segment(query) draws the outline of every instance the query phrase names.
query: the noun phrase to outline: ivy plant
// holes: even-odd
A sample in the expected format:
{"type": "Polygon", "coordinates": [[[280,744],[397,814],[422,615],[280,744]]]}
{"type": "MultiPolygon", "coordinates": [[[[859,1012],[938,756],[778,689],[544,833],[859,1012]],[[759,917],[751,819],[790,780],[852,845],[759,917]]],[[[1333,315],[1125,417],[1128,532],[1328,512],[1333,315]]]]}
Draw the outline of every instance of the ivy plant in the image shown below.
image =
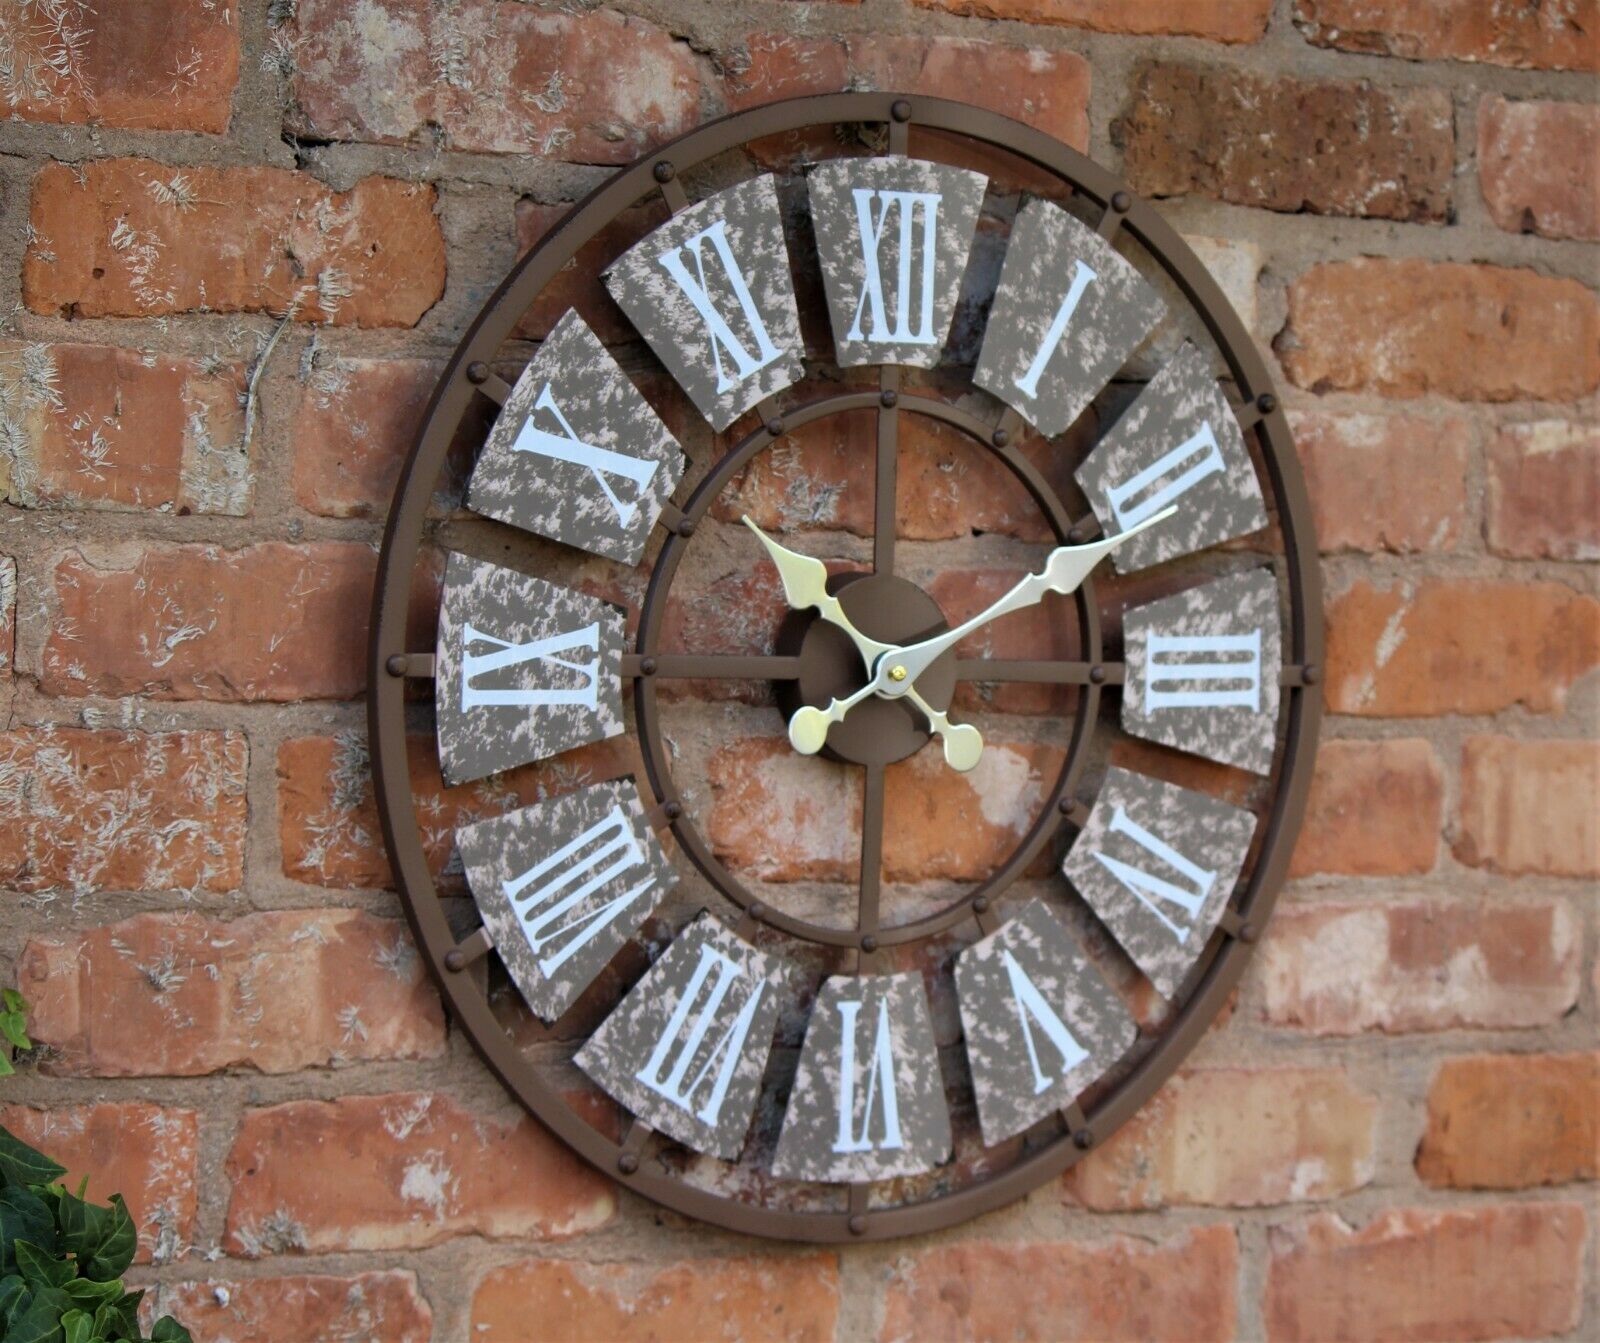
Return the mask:
{"type": "MultiPolygon", "coordinates": [[[[188,1331],[169,1315],[158,1321],[147,1341],[136,1316],[143,1291],[127,1291],[120,1278],[134,1257],[137,1239],[136,1226],[121,1196],[113,1194],[108,1207],[85,1202],[86,1178],[75,1195],[59,1182],[66,1169],[0,1127],[0,1338],[0,1343],[194,1343],[188,1331]]],[[[15,1044],[10,1030],[0,1027],[15,1044]]]]}

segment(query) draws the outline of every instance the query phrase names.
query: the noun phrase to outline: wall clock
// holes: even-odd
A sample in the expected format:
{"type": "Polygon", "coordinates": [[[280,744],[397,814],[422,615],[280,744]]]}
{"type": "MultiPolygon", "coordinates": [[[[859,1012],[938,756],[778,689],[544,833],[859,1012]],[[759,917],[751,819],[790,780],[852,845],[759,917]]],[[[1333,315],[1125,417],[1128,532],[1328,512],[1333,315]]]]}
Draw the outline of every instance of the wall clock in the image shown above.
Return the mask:
{"type": "MultiPolygon", "coordinates": [[[[1025,125],[951,101],[863,92],[782,102],[706,125],[618,174],[570,212],[487,301],[441,378],[406,466],[383,540],[371,645],[373,766],[387,844],[411,926],[459,1025],[515,1096],[581,1156],[660,1204],[732,1229],[805,1241],[875,1239],[943,1227],[1011,1200],[1102,1144],[1166,1078],[1222,1008],[1275,901],[1306,799],[1319,716],[1320,596],[1303,482],[1265,367],[1220,291],[1176,233],[1101,167],[1025,125]],[[932,541],[896,534],[912,416],[1021,485],[1035,530],[932,541]],[[708,830],[717,735],[767,737],[782,777],[775,826],[843,860],[782,879],[708,830]],[[1009,796],[1014,841],[982,872],[900,874],[888,860],[907,816],[922,816],[939,854],[984,818],[940,808],[949,773],[1002,794],[1018,760],[1033,761],[1009,796]],[[851,514],[815,509],[810,531],[740,502],[787,444],[850,423],[836,440],[864,500],[851,514]],[[446,785],[500,798],[455,833],[461,880],[430,871],[414,784],[433,753],[446,785]],[[1001,545],[1014,574],[958,618],[930,595],[940,570],[1001,545]],[[712,646],[690,590],[708,581],[749,598],[740,646],[712,646]],[[1034,656],[1002,658],[985,638],[1024,610],[1060,639],[1034,656]],[[461,438],[484,420],[459,509],[438,502],[461,438]],[[437,643],[407,642],[417,584],[439,584],[437,643]]],[[[812,486],[803,456],[787,459],[790,485],[812,486]]]]}

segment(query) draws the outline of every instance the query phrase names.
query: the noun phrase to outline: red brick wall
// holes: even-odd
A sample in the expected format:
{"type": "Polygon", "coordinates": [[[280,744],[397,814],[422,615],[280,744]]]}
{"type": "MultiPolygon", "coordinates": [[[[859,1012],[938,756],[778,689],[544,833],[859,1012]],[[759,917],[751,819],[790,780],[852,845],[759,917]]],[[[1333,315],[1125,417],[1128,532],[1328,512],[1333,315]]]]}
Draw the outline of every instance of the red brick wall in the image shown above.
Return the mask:
{"type": "MultiPolygon", "coordinates": [[[[417,0],[15,0],[0,10],[5,106],[0,287],[0,978],[28,992],[45,1058],[0,1086],[0,1120],[129,1199],[148,1235],[140,1276],[204,1338],[441,1340],[563,1338],[1444,1340],[1593,1335],[1600,1327],[1595,1261],[1596,1102],[1600,480],[1600,249],[1600,5],[1591,0],[622,0],[613,6],[417,0]],[[1227,1023],[1129,1128],[1053,1188],[937,1241],[819,1253],[737,1241],[665,1218],[583,1169],[509,1102],[444,1016],[397,919],[364,772],[362,634],[378,524],[428,379],[517,252],[611,166],[714,114],[795,92],[890,84],[987,102],[1080,145],[1161,197],[1277,361],[1314,497],[1329,596],[1328,740],[1290,888],[1227,1023]]],[[[806,780],[755,741],[714,755],[718,842],[796,876],[825,871],[838,855],[751,827],[760,802],[800,803],[806,780]]],[[[901,522],[915,536],[1027,531],[1026,513],[1003,491],[950,507],[930,482],[901,522]]],[[[1007,835],[978,826],[954,853],[908,820],[888,857],[909,875],[978,870],[1007,835]]],[[[687,627],[772,592],[750,585],[677,613],[687,627]]],[[[949,577],[943,599],[975,604],[998,577],[949,577]]],[[[487,799],[465,788],[432,846],[444,864],[449,824],[487,799]]],[[[805,466],[846,487],[850,463],[819,451],[805,466]]],[[[929,440],[927,482],[954,447],[929,440]]]]}

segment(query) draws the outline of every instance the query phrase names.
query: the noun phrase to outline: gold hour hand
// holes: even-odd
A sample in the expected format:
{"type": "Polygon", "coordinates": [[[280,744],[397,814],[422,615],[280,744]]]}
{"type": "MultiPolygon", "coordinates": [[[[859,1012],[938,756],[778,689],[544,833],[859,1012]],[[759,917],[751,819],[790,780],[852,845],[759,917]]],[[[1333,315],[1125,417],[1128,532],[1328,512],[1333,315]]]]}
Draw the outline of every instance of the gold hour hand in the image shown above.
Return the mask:
{"type": "Polygon", "coordinates": [[[815,608],[823,620],[841,629],[852,640],[870,673],[877,658],[893,646],[868,637],[858,630],[845,612],[840,602],[827,588],[828,573],[823,561],[785,548],[767,535],[750,517],[746,515],[741,519],[762,543],[780,576],[788,605],[795,610],[815,608]]]}

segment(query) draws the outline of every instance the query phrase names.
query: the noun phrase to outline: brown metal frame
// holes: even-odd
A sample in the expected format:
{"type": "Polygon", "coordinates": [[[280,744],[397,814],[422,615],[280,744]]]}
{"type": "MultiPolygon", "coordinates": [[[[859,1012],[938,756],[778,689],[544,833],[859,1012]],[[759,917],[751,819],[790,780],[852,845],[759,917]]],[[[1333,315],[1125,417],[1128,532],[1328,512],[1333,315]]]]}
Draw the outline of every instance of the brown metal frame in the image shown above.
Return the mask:
{"type": "MultiPolygon", "coordinates": [[[[1322,708],[1319,686],[1323,651],[1320,579],[1308,500],[1286,421],[1263,361],[1215,282],[1174,230],[1109,172],[1043,133],[1001,115],[947,100],[901,94],[850,93],[791,100],[735,114],[691,132],[620,172],[585,199],[510,273],[473,322],[439,380],[403,469],[379,556],[369,651],[369,727],[375,788],[386,845],[410,926],[456,1020],[504,1084],[570,1148],[641,1194],[687,1215],[740,1232],[814,1242],[887,1239],[946,1227],[1006,1204],[1064,1170],[1132,1117],[1176,1067],[1222,1008],[1276,899],[1304,813],[1322,708]],[[1240,425],[1257,436],[1281,525],[1290,609],[1280,745],[1273,776],[1276,797],[1251,875],[1201,956],[1188,996],[1164,1034],[1086,1111],[1073,1104],[1061,1113],[1060,1133],[988,1180],[915,1204],[871,1209],[866,1185],[842,1187],[839,1211],[802,1212],[757,1206],[696,1189],[641,1159],[652,1132],[637,1121],[615,1142],[577,1114],[510,1039],[467,967],[488,949],[480,933],[456,943],[424,856],[409,782],[404,679],[432,673],[432,656],[406,649],[407,610],[430,500],[456,428],[477,392],[505,391],[489,368],[524,311],[579,248],[620,212],[656,192],[676,211],[688,203],[679,174],[756,139],[814,126],[887,125],[891,152],[904,152],[912,118],[917,124],[995,146],[1052,173],[1103,209],[1099,231],[1107,237],[1124,228],[1144,246],[1194,306],[1221,351],[1243,398],[1240,425]]],[[[1091,712],[1101,684],[1120,682],[1120,667],[1098,665],[1098,630],[1084,645],[1092,664],[986,663],[984,678],[1080,683],[1091,712]]],[[[654,715],[653,675],[646,671],[655,624],[641,623],[640,641],[625,670],[635,676],[641,736],[654,715]]],[[[668,510],[669,538],[652,579],[653,588],[708,499],[702,486],[684,513],[668,510]]],[[[880,425],[877,560],[893,562],[881,482],[884,457],[892,480],[895,438],[880,425]]],[[[1019,423],[1008,414],[995,425],[961,426],[1002,451],[1019,423]]],[[[964,905],[934,917],[956,921],[966,908],[986,928],[994,918],[975,890],[964,905]]],[[[890,410],[898,384],[891,369],[868,402],[890,410]]],[[[682,808],[657,789],[657,812],[680,825],[682,808]]],[[[1082,818],[1059,780],[1055,797],[1069,820],[1082,818]]],[[[654,673],[683,671],[684,659],[662,653],[654,673]]],[[[950,419],[952,408],[931,401],[915,408],[950,419]]],[[[799,413],[763,406],[764,418],[799,413]]],[[[736,659],[724,659],[724,674],[737,674],[736,659]]]]}

